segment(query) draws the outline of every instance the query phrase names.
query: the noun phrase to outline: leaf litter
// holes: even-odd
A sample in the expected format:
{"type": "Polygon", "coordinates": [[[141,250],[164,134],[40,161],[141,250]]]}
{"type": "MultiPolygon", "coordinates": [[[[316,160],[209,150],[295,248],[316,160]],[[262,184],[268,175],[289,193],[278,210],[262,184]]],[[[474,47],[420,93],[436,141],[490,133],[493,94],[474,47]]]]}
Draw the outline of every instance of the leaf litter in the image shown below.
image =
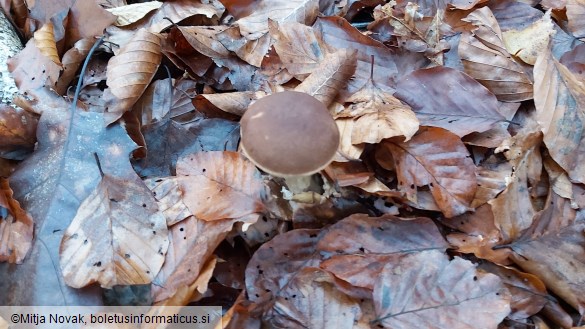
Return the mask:
{"type": "Polygon", "coordinates": [[[20,92],[11,104],[0,106],[0,303],[4,305],[62,305],[119,303],[133,299],[127,287],[144,286],[150,305],[224,305],[223,328],[568,328],[582,326],[585,307],[584,175],[581,167],[585,95],[583,79],[584,1],[448,1],[287,1],[176,0],[163,2],[123,1],[1,2],[27,46],[7,63],[20,92]],[[239,118],[255,100],[286,90],[308,93],[326,105],[340,130],[340,145],[332,164],[310,177],[274,177],[259,170],[239,149],[239,118]],[[92,54],[89,49],[105,30],[105,42],[92,54]]]}

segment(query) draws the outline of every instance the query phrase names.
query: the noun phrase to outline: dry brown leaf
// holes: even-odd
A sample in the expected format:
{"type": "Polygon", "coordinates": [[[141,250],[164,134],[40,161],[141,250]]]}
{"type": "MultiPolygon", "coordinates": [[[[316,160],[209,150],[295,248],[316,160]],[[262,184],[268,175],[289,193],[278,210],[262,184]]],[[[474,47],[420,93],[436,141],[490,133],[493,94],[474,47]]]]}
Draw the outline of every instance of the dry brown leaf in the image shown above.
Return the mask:
{"type": "Polygon", "coordinates": [[[161,40],[157,35],[142,29],[137,31],[132,40],[122,48],[118,54],[110,59],[108,63],[107,74],[107,83],[112,94],[118,99],[114,108],[108,109],[109,117],[107,121],[108,124],[117,120],[124,112],[129,111],[134,103],[138,100],[149,84],[154,76],[162,59],[161,46],[161,40]]]}
{"type": "Polygon", "coordinates": [[[321,40],[318,39],[312,27],[295,22],[288,22],[279,24],[275,22],[270,22],[270,35],[274,40],[274,48],[287,71],[298,79],[302,80],[317,68],[324,58],[326,54],[326,47],[321,40]]]}
{"type": "Polygon", "coordinates": [[[75,217],[67,229],[62,240],[60,250],[60,264],[65,282],[70,286],[79,288],[98,281],[103,288],[110,288],[115,285],[149,284],[157,275],[164,261],[169,242],[166,222],[149,190],[137,177],[134,181],[121,179],[105,175],[95,190],[81,204],[75,217]]]}
{"type": "Polygon", "coordinates": [[[375,144],[385,139],[393,137],[404,136],[404,141],[408,141],[417,131],[419,127],[419,122],[415,114],[408,106],[403,104],[395,97],[379,88],[371,77],[366,84],[345,102],[354,103],[348,107],[351,116],[355,118],[355,122],[351,134],[351,140],[352,144],[359,144],[366,143],[375,144]]]}
{"type": "Polygon", "coordinates": [[[34,39],[31,39],[27,42],[26,47],[15,56],[7,60],[8,68],[12,75],[21,93],[27,92],[45,86],[52,87],[58,79],[61,69],[59,65],[55,64],[51,59],[42,54],[36,44],[34,39]]]}
{"type": "MultiPolygon", "coordinates": [[[[188,305],[190,301],[194,299],[193,296],[200,296],[207,291],[209,281],[212,277],[217,263],[217,258],[213,254],[201,269],[197,278],[192,284],[180,288],[174,296],[165,300],[154,304],[153,306],[163,307],[162,313],[164,311],[164,306],[183,306],[188,305]]],[[[161,313],[161,309],[157,307],[157,315],[161,313]]],[[[164,314],[167,315],[171,315],[176,313],[172,312],[171,314],[164,314]]]]}
{"type": "Polygon", "coordinates": [[[513,241],[519,237],[524,230],[531,226],[536,210],[534,206],[530,195],[528,175],[528,167],[530,162],[541,163],[540,154],[537,149],[533,149],[526,153],[528,154],[515,166],[515,170],[505,190],[494,199],[488,202],[492,207],[497,226],[502,234],[504,241],[509,242],[513,241]]]}
{"type": "Polygon", "coordinates": [[[513,171],[513,165],[506,161],[498,160],[498,157],[492,156],[487,159],[478,166],[477,177],[478,186],[471,207],[476,208],[493,199],[505,189],[510,181],[513,171]]]}
{"type": "Polygon", "coordinates": [[[6,262],[18,264],[22,263],[29,252],[32,245],[33,237],[33,229],[34,223],[31,217],[26,211],[22,209],[19,202],[13,198],[13,192],[9,185],[8,179],[0,177],[0,262],[6,262]]]}
{"type": "Polygon", "coordinates": [[[302,268],[309,267],[317,267],[319,263],[319,257],[315,249],[318,241],[319,230],[311,229],[297,229],[278,235],[274,238],[260,247],[255,253],[247,266],[245,280],[248,299],[254,302],[273,298],[302,268]]]}
{"type": "Polygon", "coordinates": [[[10,158],[6,152],[16,151],[17,152],[34,148],[36,140],[36,131],[38,120],[38,118],[30,113],[21,109],[15,109],[14,107],[0,104],[0,153],[6,158],[10,158]]]}
{"type": "Polygon", "coordinates": [[[374,55],[375,61],[373,76],[379,87],[386,91],[391,92],[396,83],[400,81],[401,77],[412,71],[427,65],[429,61],[421,54],[417,53],[393,51],[382,43],[362,33],[342,17],[319,17],[313,27],[318,40],[322,40],[327,47],[326,52],[344,49],[355,49],[357,53],[357,68],[353,79],[347,81],[347,85],[340,92],[341,101],[348,97],[364,85],[371,75],[371,56],[374,55]]]}
{"type": "Polygon", "coordinates": [[[49,22],[44,24],[41,28],[34,33],[35,44],[41,53],[42,54],[53,61],[57,65],[61,66],[61,62],[58,55],[56,42],[54,37],[53,28],[53,23],[49,22]]]}
{"type": "Polygon", "coordinates": [[[499,113],[497,100],[491,92],[469,76],[454,69],[446,67],[436,67],[428,69],[422,69],[412,72],[397,83],[395,96],[410,105],[416,114],[422,125],[442,127],[461,137],[474,132],[481,132],[489,130],[496,122],[502,121],[504,117],[499,113]]]}
{"type": "Polygon", "coordinates": [[[547,13],[539,20],[521,31],[513,30],[506,31],[502,33],[504,43],[509,53],[519,58],[523,61],[528,64],[534,65],[539,54],[547,50],[550,38],[555,34],[554,25],[551,19],[551,12],[547,10],[547,13]]]}
{"type": "Polygon", "coordinates": [[[585,0],[566,0],[566,10],[568,21],[568,25],[569,29],[573,34],[577,38],[581,38],[585,37],[585,0]]]}
{"type": "Polygon", "coordinates": [[[510,253],[510,249],[498,249],[494,250],[493,247],[499,245],[502,240],[502,236],[498,228],[496,227],[493,213],[489,204],[484,204],[475,210],[475,212],[462,215],[443,221],[444,224],[461,232],[449,233],[446,238],[452,246],[456,247],[458,252],[474,254],[476,257],[488,260],[497,264],[507,264],[511,263],[508,259],[510,253]]]}
{"type": "Polygon", "coordinates": [[[67,90],[70,84],[74,79],[78,69],[82,64],[94,43],[93,38],[86,38],[78,41],[64,54],[62,59],[63,73],[55,84],[55,89],[59,95],[63,95],[67,90]]]}
{"type": "MultiPolygon", "coordinates": [[[[513,243],[511,247],[515,254],[512,258],[517,265],[527,272],[538,276],[546,285],[549,289],[574,308],[581,314],[585,314],[585,237],[583,233],[585,229],[585,223],[581,220],[576,220],[564,227],[557,227],[543,230],[537,234],[513,243]]],[[[555,217],[561,216],[557,212],[555,217]]],[[[536,225],[541,225],[537,220],[536,225]]]]}
{"type": "Polygon", "coordinates": [[[536,116],[544,136],[544,143],[547,147],[552,158],[568,173],[571,180],[585,184],[585,167],[581,165],[585,159],[585,136],[582,131],[585,123],[585,84],[581,81],[564,66],[554,59],[550,51],[545,51],[537,60],[534,70],[536,79],[534,87],[535,95],[536,116]]]}
{"type": "Polygon", "coordinates": [[[427,127],[421,127],[418,133],[409,142],[401,142],[390,140],[382,142],[381,146],[388,149],[392,153],[398,176],[398,190],[403,191],[412,202],[417,203],[417,188],[428,185],[435,201],[446,217],[450,218],[471,210],[470,205],[474,197],[477,187],[476,168],[465,146],[457,136],[441,128],[427,127]]]}
{"type": "Polygon", "coordinates": [[[230,52],[221,42],[217,40],[217,35],[225,30],[226,26],[180,26],[178,29],[193,48],[200,53],[206,56],[214,59],[219,58],[226,58],[230,56],[230,52]]]}
{"type": "Polygon", "coordinates": [[[477,268],[499,276],[511,293],[511,308],[512,312],[508,317],[515,320],[520,320],[525,319],[535,314],[541,310],[547,302],[548,297],[546,288],[543,282],[537,277],[531,274],[522,272],[512,267],[498,266],[492,263],[483,262],[477,268]]]}
{"type": "Polygon", "coordinates": [[[502,34],[497,21],[488,7],[483,7],[472,12],[466,19],[478,28],[469,33],[464,33],[461,37],[458,50],[466,72],[496,95],[499,101],[516,102],[531,99],[533,90],[531,81],[520,65],[514,61],[504,46],[502,34]]]}
{"type": "Polygon", "coordinates": [[[313,96],[327,106],[332,103],[339,90],[343,88],[350,77],[354,74],[356,67],[356,61],[357,51],[348,49],[342,49],[326,55],[317,68],[299,85],[293,90],[303,92],[313,96]]]}
{"type": "Polygon", "coordinates": [[[183,191],[179,188],[177,177],[168,177],[164,178],[153,178],[144,180],[145,185],[152,191],[158,201],[159,209],[166,219],[167,226],[171,226],[193,215],[186,206],[183,201],[183,191]]]}
{"type": "Polygon", "coordinates": [[[261,91],[253,92],[247,91],[245,92],[219,93],[215,94],[201,94],[196,96],[193,101],[194,104],[198,110],[204,113],[212,113],[215,111],[219,110],[239,116],[241,116],[252,102],[266,96],[266,93],[261,91]]]}
{"type": "Polygon", "coordinates": [[[348,217],[331,226],[327,232],[323,234],[317,245],[317,250],[323,253],[332,254],[331,258],[323,261],[319,266],[332,273],[337,277],[355,286],[372,290],[377,277],[386,263],[398,261],[399,257],[414,252],[420,252],[426,250],[438,250],[443,252],[447,249],[448,245],[430,219],[421,217],[406,219],[389,215],[378,217],[369,217],[363,214],[356,214],[348,217]]]}
{"type": "Polygon", "coordinates": [[[148,13],[161,7],[163,3],[156,1],[150,1],[152,2],[137,3],[111,8],[105,9],[117,17],[115,24],[117,26],[122,26],[129,25],[140,20],[148,13]]]}
{"type": "Polygon", "coordinates": [[[271,310],[264,315],[264,319],[269,326],[275,328],[289,328],[293,329],[316,328],[327,328],[350,329],[355,328],[354,324],[361,316],[358,300],[352,298],[335,288],[335,278],[330,274],[322,270],[308,267],[300,270],[280,292],[271,310]]]}
{"type": "Polygon", "coordinates": [[[225,219],[236,219],[254,213],[260,212],[264,210],[261,200],[263,189],[262,181],[259,172],[252,162],[243,158],[239,153],[231,152],[211,151],[213,152],[202,152],[186,155],[178,161],[176,169],[179,186],[184,193],[183,201],[194,215],[199,219],[210,221],[225,219]]]}
{"type": "Polygon", "coordinates": [[[353,145],[352,140],[353,130],[355,125],[355,121],[350,118],[339,118],[335,120],[338,127],[340,134],[340,144],[334,160],[338,162],[345,162],[359,159],[361,155],[364,150],[365,145],[353,145]]]}
{"type": "Polygon", "coordinates": [[[198,219],[192,216],[174,225],[170,229],[170,243],[165,262],[154,282],[152,288],[152,294],[154,302],[159,302],[171,298],[177,294],[179,290],[194,283],[199,276],[204,265],[212,255],[214,250],[225,237],[233,225],[233,221],[229,220],[219,220],[211,222],[198,219]]]}
{"type": "Polygon", "coordinates": [[[438,329],[467,328],[471,329],[484,328],[495,328],[510,312],[510,294],[496,275],[479,273],[472,263],[459,257],[449,261],[448,256],[438,251],[426,251],[404,256],[399,262],[388,264],[377,279],[373,294],[377,317],[376,322],[388,327],[399,329],[421,328],[438,329]]]}
{"type": "Polygon", "coordinates": [[[284,22],[297,22],[309,25],[313,23],[319,12],[319,0],[261,0],[256,4],[256,8],[250,15],[240,18],[235,22],[239,27],[242,35],[251,40],[257,39],[268,31],[268,23],[270,19],[279,23],[284,22]]]}

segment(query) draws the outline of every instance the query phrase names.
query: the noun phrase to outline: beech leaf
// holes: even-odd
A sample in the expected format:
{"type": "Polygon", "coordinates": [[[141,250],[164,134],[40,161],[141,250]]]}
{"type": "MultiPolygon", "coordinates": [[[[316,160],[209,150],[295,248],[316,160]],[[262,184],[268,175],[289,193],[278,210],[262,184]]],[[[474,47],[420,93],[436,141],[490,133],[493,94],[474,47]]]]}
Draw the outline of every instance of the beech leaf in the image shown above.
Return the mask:
{"type": "Polygon", "coordinates": [[[130,110],[132,106],[138,100],[149,84],[157,70],[162,58],[160,37],[143,29],[142,29],[137,31],[131,41],[121,48],[118,54],[110,59],[108,63],[107,74],[107,83],[112,93],[119,101],[113,109],[109,109],[110,115],[107,123],[115,122],[124,112],[130,110]]]}
{"type": "Polygon", "coordinates": [[[550,51],[546,51],[539,56],[534,68],[537,78],[534,84],[536,113],[538,122],[544,135],[544,142],[554,160],[568,173],[571,180],[585,183],[585,168],[580,165],[585,159],[585,136],[583,132],[583,126],[585,122],[585,84],[581,81],[563,65],[554,59],[550,51]]]}
{"type": "Polygon", "coordinates": [[[447,218],[459,215],[467,211],[471,210],[470,205],[477,188],[476,169],[465,146],[457,136],[441,128],[427,127],[422,127],[417,135],[407,142],[400,142],[389,140],[381,143],[381,147],[387,148],[392,154],[397,171],[399,190],[405,192],[410,200],[417,204],[417,187],[428,185],[436,203],[447,218]]]}
{"type": "Polygon", "coordinates": [[[155,200],[149,190],[137,176],[132,180],[120,180],[105,174],[97,187],[81,204],[76,215],[64,234],[60,249],[60,263],[65,281],[70,286],[78,288],[97,282],[104,288],[111,288],[115,285],[129,285],[150,283],[158,273],[164,261],[164,256],[168,247],[168,235],[165,217],[159,211],[155,200]]]}
{"type": "Polygon", "coordinates": [[[461,37],[458,50],[466,72],[495,94],[499,101],[516,102],[531,99],[533,90],[531,81],[520,65],[514,61],[512,57],[505,48],[501,31],[497,21],[488,7],[483,7],[471,13],[466,19],[478,28],[469,33],[464,33],[461,37]]]}
{"type": "Polygon", "coordinates": [[[261,202],[261,194],[263,190],[260,175],[254,164],[235,152],[210,151],[212,152],[201,152],[183,156],[177,163],[178,183],[184,194],[184,202],[192,213],[199,219],[210,221],[225,219],[234,219],[265,210],[261,202]]]}
{"type": "Polygon", "coordinates": [[[498,277],[492,274],[480,274],[471,262],[457,257],[449,262],[448,256],[438,251],[426,251],[405,256],[397,263],[387,265],[376,281],[373,297],[377,316],[376,322],[388,327],[399,329],[416,327],[433,329],[446,328],[497,328],[499,323],[510,313],[510,294],[498,277]]]}
{"type": "Polygon", "coordinates": [[[489,130],[494,123],[501,121],[505,118],[499,113],[497,101],[493,94],[480,84],[469,76],[454,69],[443,67],[437,67],[429,69],[423,69],[410,73],[397,83],[395,96],[411,106],[420,121],[421,125],[435,126],[444,128],[461,137],[474,132],[481,132],[489,130]]]}

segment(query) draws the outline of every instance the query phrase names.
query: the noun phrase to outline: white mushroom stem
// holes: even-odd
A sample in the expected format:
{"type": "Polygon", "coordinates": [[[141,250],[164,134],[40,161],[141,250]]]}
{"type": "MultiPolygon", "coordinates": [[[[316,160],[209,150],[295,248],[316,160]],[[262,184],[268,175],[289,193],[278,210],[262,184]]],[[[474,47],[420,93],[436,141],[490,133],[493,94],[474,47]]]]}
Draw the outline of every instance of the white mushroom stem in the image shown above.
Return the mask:
{"type": "Polygon", "coordinates": [[[16,32],[2,10],[0,8],[0,102],[7,104],[11,104],[15,94],[19,91],[12,76],[8,70],[7,63],[8,58],[12,57],[22,50],[23,46],[16,32]]]}

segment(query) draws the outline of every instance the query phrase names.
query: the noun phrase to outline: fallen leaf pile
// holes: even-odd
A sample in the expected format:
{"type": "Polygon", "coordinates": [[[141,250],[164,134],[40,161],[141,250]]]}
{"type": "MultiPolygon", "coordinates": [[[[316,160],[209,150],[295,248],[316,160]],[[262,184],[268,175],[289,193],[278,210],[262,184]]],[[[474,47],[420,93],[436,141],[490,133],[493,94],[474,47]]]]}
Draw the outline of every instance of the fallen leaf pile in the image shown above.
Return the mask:
{"type": "Polygon", "coordinates": [[[0,305],[220,305],[224,308],[223,328],[577,328],[585,323],[585,2],[581,0],[506,1],[258,0],[176,0],[164,1],[96,0],[38,1],[10,0],[0,4],[26,46],[6,63],[19,91],[11,104],[0,105],[0,298],[0,305]],[[274,177],[261,171],[239,151],[239,118],[255,100],[288,89],[310,94],[327,106],[340,131],[340,146],[331,165],[310,177],[274,177]]]}

